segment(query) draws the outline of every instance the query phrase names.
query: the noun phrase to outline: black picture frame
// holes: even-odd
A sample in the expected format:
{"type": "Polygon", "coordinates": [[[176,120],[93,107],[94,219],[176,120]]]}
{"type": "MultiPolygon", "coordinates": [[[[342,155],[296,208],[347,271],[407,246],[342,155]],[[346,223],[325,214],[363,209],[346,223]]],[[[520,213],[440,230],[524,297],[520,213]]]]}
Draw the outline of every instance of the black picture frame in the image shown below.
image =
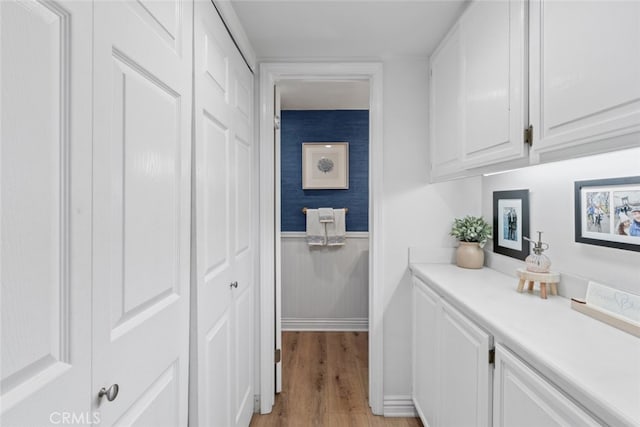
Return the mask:
{"type": "Polygon", "coordinates": [[[579,243],[640,252],[640,176],[578,181],[574,182],[575,241],[579,243]],[[625,218],[629,221],[627,227],[625,218]]]}
{"type": "Polygon", "coordinates": [[[523,260],[530,254],[530,243],[522,238],[523,236],[530,237],[529,218],[529,189],[519,189],[521,190],[498,191],[493,192],[493,252],[518,259],[523,260]]]}

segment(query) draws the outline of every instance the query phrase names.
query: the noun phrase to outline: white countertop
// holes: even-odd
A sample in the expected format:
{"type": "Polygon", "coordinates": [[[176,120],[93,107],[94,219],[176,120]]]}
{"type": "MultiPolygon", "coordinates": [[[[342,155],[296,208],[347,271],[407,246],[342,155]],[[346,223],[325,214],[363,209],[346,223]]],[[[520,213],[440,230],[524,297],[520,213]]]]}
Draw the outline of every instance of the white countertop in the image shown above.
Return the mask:
{"type": "Polygon", "coordinates": [[[449,303],[456,307],[494,336],[496,342],[500,342],[515,352],[549,380],[565,391],[584,407],[606,423],[614,426],[623,425],[640,426],[640,339],[571,309],[569,299],[550,295],[545,301],[538,294],[520,293],[516,291],[518,279],[487,268],[476,270],[463,269],[450,264],[423,264],[417,263],[410,266],[413,274],[428,284],[449,303]]]}

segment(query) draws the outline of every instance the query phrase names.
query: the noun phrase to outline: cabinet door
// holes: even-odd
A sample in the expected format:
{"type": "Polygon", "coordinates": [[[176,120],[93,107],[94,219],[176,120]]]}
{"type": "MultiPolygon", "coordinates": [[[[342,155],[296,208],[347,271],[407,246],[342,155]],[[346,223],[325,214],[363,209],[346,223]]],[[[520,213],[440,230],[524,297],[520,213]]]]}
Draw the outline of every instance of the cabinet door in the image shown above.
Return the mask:
{"type": "Polygon", "coordinates": [[[441,301],[439,364],[440,379],[439,384],[440,395],[438,426],[469,426],[486,427],[491,424],[491,392],[493,371],[489,361],[489,352],[492,342],[492,337],[478,327],[455,309],[445,302],[441,301]]]}
{"type": "Polygon", "coordinates": [[[460,35],[462,94],[462,161],[465,168],[482,166],[525,157],[528,152],[523,140],[523,129],[525,128],[526,106],[525,6],[527,2],[520,0],[509,1],[474,1],[460,20],[460,35]]]}
{"type": "Polygon", "coordinates": [[[521,427],[556,426],[596,426],[600,425],[585,412],[527,366],[508,350],[500,345],[496,345],[494,400],[494,426],[517,426],[521,427]]]}
{"type": "Polygon", "coordinates": [[[0,141],[0,283],[1,367],[0,426],[39,426],[60,424],[71,419],[78,425],[98,423],[100,419],[90,412],[92,396],[91,385],[91,307],[91,45],[92,6],[89,2],[43,1],[0,1],[0,141]]]}
{"type": "Polygon", "coordinates": [[[463,170],[461,163],[461,117],[460,56],[459,28],[455,26],[431,57],[430,68],[430,129],[431,173],[432,179],[454,176],[463,170]]]}
{"type": "Polygon", "coordinates": [[[438,368],[437,353],[438,333],[439,297],[416,278],[414,278],[413,306],[413,399],[417,410],[425,426],[432,427],[437,425],[436,416],[438,397],[438,368]]]}
{"type": "Polygon", "coordinates": [[[531,121],[534,127],[533,152],[540,153],[570,148],[570,154],[585,154],[611,150],[628,146],[637,146],[640,129],[640,1],[601,1],[583,2],[538,0],[531,3],[530,69],[531,83],[531,121]]]}

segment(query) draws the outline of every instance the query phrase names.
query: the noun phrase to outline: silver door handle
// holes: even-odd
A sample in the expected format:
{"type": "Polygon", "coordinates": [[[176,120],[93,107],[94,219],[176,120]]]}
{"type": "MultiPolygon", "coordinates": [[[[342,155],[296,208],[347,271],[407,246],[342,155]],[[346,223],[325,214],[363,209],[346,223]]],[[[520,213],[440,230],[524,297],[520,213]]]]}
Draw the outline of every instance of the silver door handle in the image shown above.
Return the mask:
{"type": "Polygon", "coordinates": [[[233,288],[238,288],[238,282],[236,281],[232,282],[231,281],[230,287],[233,288]]]}
{"type": "Polygon", "coordinates": [[[119,390],[119,385],[117,384],[112,384],[108,389],[104,387],[102,387],[99,391],[98,397],[101,398],[106,395],[107,401],[111,401],[115,400],[118,394],[119,390]]]}

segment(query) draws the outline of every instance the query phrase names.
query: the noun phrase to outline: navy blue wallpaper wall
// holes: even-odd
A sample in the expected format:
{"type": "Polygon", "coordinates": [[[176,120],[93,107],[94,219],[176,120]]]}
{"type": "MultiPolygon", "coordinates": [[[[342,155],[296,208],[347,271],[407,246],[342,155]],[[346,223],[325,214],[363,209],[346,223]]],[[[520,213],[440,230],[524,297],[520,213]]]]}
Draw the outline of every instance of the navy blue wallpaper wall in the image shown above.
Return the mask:
{"type": "Polygon", "coordinates": [[[347,208],[346,223],[347,231],[368,231],[368,180],[369,110],[310,110],[304,111],[290,110],[281,112],[281,231],[304,231],[306,227],[305,216],[301,211],[302,207],[316,208],[320,207],[347,208]],[[349,142],[349,190],[302,190],[302,142],[349,142]]]}

